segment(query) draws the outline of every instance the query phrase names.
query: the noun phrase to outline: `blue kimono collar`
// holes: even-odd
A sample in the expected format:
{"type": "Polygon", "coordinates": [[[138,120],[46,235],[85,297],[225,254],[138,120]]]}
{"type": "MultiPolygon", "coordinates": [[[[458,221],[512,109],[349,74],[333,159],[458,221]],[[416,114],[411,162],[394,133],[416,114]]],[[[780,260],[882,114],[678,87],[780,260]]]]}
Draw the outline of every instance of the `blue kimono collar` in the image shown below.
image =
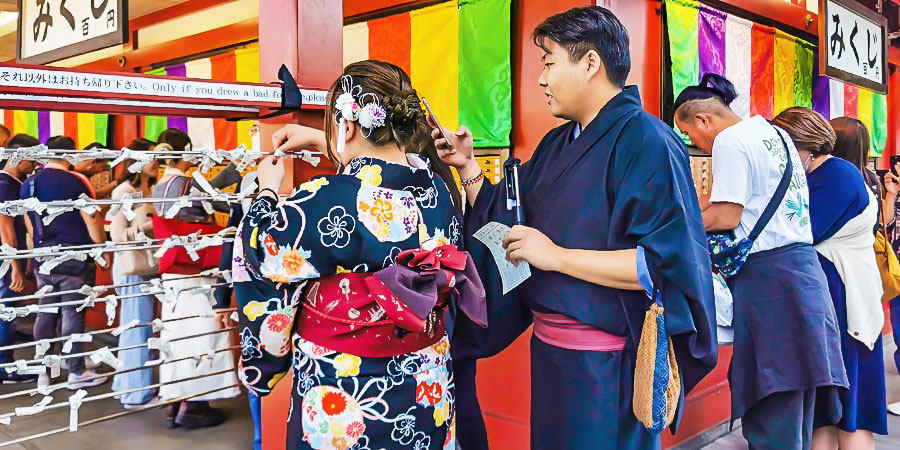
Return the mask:
{"type": "Polygon", "coordinates": [[[637,86],[626,86],[620,93],[615,96],[600,110],[595,118],[594,118],[583,131],[577,122],[573,121],[571,123],[572,128],[569,135],[574,140],[583,134],[601,133],[628,113],[636,109],[642,109],[640,94],[637,86]]]}

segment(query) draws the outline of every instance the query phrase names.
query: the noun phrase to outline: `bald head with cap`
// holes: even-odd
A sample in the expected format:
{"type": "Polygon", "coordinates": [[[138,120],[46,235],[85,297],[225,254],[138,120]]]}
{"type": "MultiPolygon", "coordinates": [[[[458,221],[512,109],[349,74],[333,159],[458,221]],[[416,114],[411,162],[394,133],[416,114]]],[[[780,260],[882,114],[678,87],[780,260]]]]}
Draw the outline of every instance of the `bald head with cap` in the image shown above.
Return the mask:
{"type": "Polygon", "coordinates": [[[698,85],[686,88],[679,95],[674,104],[675,122],[679,129],[690,138],[693,144],[708,154],[712,153],[712,147],[716,137],[723,130],[741,121],[741,119],[729,106],[737,96],[734,85],[725,78],[715,74],[707,73],[698,85]]]}

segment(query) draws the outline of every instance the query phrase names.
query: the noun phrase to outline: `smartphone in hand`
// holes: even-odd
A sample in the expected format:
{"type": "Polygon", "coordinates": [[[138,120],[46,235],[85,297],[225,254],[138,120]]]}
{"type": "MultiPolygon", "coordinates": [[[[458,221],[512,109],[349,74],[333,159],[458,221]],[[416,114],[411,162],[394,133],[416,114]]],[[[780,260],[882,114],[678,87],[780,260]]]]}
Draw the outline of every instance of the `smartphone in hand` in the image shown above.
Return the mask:
{"type": "Polygon", "coordinates": [[[444,132],[444,127],[440,123],[438,119],[433,112],[430,106],[425,97],[422,97],[422,101],[429,115],[433,120],[442,137],[446,142],[448,149],[452,149],[453,145],[444,132]]]}
{"type": "Polygon", "coordinates": [[[889,157],[889,162],[890,166],[889,169],[895,175],[900,176],[897,172],[896,167],[899,162],[900,164],[900,155],[894,155],[889,157]]]}

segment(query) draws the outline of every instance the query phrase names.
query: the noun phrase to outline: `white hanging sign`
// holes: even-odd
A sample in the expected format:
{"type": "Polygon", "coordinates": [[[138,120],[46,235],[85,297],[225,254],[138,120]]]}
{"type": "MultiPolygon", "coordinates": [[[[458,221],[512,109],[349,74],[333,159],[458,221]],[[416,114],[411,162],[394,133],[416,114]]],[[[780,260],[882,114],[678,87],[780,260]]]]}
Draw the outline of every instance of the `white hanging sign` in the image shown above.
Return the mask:
{"type": "Polygon", "coordinates": [[[886,33],[887,19],[852,0],[820,0],[819,29],[819,58],[820,74],[845,81],[881,93],[887,93],[887,78],[886,67],[887,45],[886,33]]]}
{"type": "Polygon", "coordinates": [[[127,0],[18,0],[18,8],[17,63],[42,64],[127,42],[128,38],[128,23],[127,0]]]}

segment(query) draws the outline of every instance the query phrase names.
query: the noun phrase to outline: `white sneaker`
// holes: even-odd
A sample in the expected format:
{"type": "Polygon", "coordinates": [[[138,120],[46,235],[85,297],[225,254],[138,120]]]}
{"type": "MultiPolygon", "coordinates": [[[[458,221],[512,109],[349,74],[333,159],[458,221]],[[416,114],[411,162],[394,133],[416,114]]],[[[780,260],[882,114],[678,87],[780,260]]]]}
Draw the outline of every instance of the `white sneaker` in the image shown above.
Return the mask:
{"type": "Polygon", "coordinates": [[[155,397],[145,403],[141,404],[123,404],[123,408],[126,410],[133,410],[152,407],[158,405],[162,402],[161,398],[155,397]]]}
{"type": "Polygon", "coordinates": [[[40,374],[37,381],[37,386],[40,387],[46,387],[50,386],[52,382],[50,377],[48,374],[44,373],[45,374],[40,374]]]}
{"type": "Polygon", "coordinates": [[[900,402],[894,402],[896,403],[889,404],[887,407],[887,411],[892,414],[895,415],[900,416],[900,402]]]}
{"type": "Polygon", "coordinates": [[[85,370],[82,374],[78,375],[69,373],[67,387],[70,390],[76,390],[84,388],[97,386],[105,383],[109,378],[105,376],[98,376],[98,373],[92,370],[85,370]]]}

